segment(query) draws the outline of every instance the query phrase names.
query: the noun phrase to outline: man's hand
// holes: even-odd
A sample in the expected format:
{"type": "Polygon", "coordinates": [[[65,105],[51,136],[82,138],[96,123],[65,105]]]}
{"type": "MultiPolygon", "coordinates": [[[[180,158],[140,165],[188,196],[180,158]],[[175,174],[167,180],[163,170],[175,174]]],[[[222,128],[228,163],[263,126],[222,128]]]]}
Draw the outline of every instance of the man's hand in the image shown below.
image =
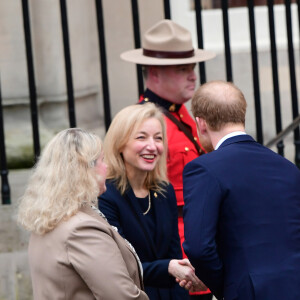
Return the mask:
{"type": "Polygon", "coordinates": [[[171,260],[169,266],[169,273],[175,277],[180,286],[192,292],[200,291],[204,291],[208,289],[207,288],[201,280],[196,276],[194,267],[191,265],[188,259],[184,259],[180,260],[171,260]]]}
{"type": "Polygon", "coordinates": [[[190,263],[188,259],[176,260],[175,259],[170,261],[168,270],[170,274],[174,276],[176,278],[176,282],[178,282],[180,286],[190,291],[199,291],[208,289],[205,286],[202,282],[195,274],[195,269],[190,263]]]}

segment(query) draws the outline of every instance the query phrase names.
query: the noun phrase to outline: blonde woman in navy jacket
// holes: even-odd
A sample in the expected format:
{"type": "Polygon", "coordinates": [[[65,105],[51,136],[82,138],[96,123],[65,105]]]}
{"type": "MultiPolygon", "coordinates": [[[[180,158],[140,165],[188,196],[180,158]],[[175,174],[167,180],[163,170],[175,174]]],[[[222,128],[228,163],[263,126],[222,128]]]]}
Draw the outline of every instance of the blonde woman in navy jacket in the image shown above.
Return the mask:
{"type": "Polygon", "coordinates": [[[162,299],[160,300],[188,299],[188,292],[176,282],[176,277],[195,286],[201,286],[201,282],[195,275],[194,270],[187,259],[182,259],[180,243],[178,231],[176,199],[173,187],[168,183],[166,176],[166,138],[164,118],[159,109],[152,103],[142,105],[136,104],[125,108],[116,115],[105,137],[104,146],[105,159],[108,166],[108,179],[106,183],[107,190],[99,199],[99,207],[112,225],[117,227],[120,234],[134,246],[141,260],[143,268],[145,290],[151,300],[162,299]]]}

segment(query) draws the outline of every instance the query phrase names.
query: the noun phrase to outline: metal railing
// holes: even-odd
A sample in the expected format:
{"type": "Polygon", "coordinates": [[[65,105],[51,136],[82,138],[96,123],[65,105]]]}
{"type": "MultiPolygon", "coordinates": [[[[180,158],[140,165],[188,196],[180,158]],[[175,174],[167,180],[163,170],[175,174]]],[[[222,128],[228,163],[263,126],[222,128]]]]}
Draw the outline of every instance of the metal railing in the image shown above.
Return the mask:
{"type": "MultiPolygon", "coordinates": [[[[274,0],[268,0],[266,4],[268,8],[268,12],[269,30],[271,46],[272,72],[276,128],[277,136],[265,145],[269,147],[276,144],[279,155],[284,156],[284,145],[283,140],[289,132],[294,131],[295,157],[295,164],[300,168],[300,159],[299,118],[294,50],[292,34],[291,0],[284,0],[288,43],[289,70],[292,105],[292,112],[294,121],[284,130],[282,130],[282,125],[279,86],[276,42],[275,33],[274,10],[274,0]]],[[[40,147],[37,98],[35,85],[34,62],[32,47],[30,24],[30,17],[28,5],[28,0],[22,0],[22,8],[24,32],[26,48],[27,66],[31,118],[33,135],[34,155],[35,159],[40,155],[40,147]]],[[[263,144],[263,126],[261,110],[261,99],[259,81],[259,64],[257,54],[255,25],[254,2],[249,0],[247,2],[249,21],[249,26],[251,42],[251,52],[253,87],[255,102],[256,133],[258,142],[263,144]]],[[[61,24],[64,50],[65,68],[68,102],[69,120],[70,127],[76,127],[76,117],[74,99],[74,94],[72,72],[72,61],[71,61],[66,0],[60,0],[61,24]]],[[[111,121],[110,101],[107,66],[105,34],[103,17],[104,13],[101,0],[95,0],[97,22],[103,96],[105,124],[107,130],[111,121]]],[[[8,179],[8,172],[6,158],[4,127],[2,113],[2,98],[0,89],[0,156],[2,185],[1,186],[2,204],[10,204],[10,189],[8,179]]],[[[228,1],[222,1],[223,34],[224,44],[226,76],[227,81],[234,81],[232,66],[228,8],[228,1]]],[[[133,28],[134,44],[136,48],[141,47],[140,26],[138,4],[138,0],[131,0],[131,8],[133,24],[133,28]]],[[[205,48],[203,41],[202,18],[202,0],[194,0],[197,36],[199,48],[205,48]]],[[[137,82],[139,94],[143,93],[144,89],[141,66],[137,65],[137,82]]],[[[164,13],[165,19],[171,19],[170,0],[163,0],[164,13]]],[[[201,62],[199,66],[200,83],[206,83],[206,78],[205,63],[201,62]]],[[[298,19],[300,10],[300,1],[298,0],[298,19]]]]}

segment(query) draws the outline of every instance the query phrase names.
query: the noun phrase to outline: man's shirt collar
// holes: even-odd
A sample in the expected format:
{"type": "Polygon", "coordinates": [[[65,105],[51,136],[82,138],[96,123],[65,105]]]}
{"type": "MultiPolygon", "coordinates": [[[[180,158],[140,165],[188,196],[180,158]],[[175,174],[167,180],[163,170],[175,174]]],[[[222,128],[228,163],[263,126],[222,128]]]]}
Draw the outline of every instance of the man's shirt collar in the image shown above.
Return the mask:
{"type": "Polygon", "coordinates": [[[245,135],[246,133],[242,131],[234,131],[236,132],[232,132],[226,135],[220,139],[215,148],[215,150],[217,150],[223,142],[229,138],[240,135],[245,135]]]}

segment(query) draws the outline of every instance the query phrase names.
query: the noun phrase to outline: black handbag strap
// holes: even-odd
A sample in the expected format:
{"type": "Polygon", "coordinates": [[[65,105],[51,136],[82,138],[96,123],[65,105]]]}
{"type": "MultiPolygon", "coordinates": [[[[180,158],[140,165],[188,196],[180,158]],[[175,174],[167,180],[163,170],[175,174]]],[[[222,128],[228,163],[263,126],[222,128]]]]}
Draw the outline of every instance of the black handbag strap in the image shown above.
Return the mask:
{"type": "Polygon", "coordinates": [[[165,109],[163,109],[163,111],[164,115],[170,119],[176,126],[177,124],[178,129],[184,133],[187,137],[194,145],[199,154],[203,152],[203,151],[199,145],[195,140],[193,135],[192,135],[191,131],[190,131],[186,128],[184,124],[183,124],[174,116],[168,111],[165,109]]]}
{"type": "MultiPolygon", "coordinates": [[[[140,225],[140,227],[142,230],[144,234],[144,235],[148,241],[149,244],[154,255],[156,259],[158,259],[157,252],[156,254],[156,249],[154,247],[153,242],[148,232],[145,228],[143,223],[141,222],[137,212],[133,206],[127,194],[124,194],[124,198],[125,198],[129,206],[140,225]]],[[[150,191],[149,192],[150,194],[150,191]]]]}

